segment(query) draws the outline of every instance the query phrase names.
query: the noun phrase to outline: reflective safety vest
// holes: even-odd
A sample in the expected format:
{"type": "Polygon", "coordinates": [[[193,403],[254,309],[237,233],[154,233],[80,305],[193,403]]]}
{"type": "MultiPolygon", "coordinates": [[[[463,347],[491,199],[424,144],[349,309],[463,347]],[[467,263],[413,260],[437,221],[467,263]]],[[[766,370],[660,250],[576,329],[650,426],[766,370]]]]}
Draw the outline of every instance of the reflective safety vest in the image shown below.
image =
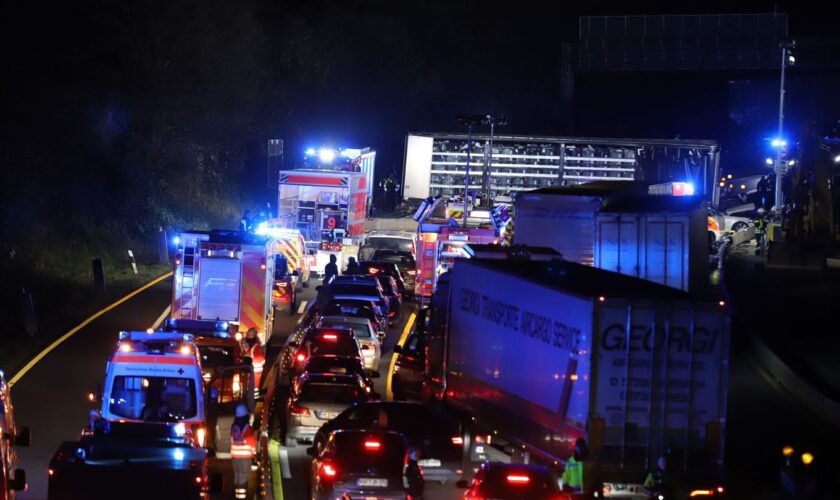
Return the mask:
{"type": "Polygon", "coordinates": [[[249,424],[243,428],[235,425],[231,427],[231,458],[253,458],[256,453],[256,439],[252,428],[249,424]]]}
{"type": "Polygon", "coordinates": [[[587,493],[593,493],[598,487],[599,476],[598,465],[592,458],[583,461],[579,461],[573,456],[568,459],[562,478],[562,483],[578,492],[587,493]]]}

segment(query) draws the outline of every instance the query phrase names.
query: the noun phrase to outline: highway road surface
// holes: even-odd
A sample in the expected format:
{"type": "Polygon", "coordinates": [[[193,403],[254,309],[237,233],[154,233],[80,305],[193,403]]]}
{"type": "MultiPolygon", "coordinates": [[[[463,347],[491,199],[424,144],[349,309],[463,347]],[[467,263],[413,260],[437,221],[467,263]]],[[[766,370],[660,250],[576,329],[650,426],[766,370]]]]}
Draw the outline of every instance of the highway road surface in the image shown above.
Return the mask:
{"type": "MultiPolygon", "coordinates": [[[[19,496],[24,499],[46,499],[48,461],[62,441],[75,439],[86,422],[90,406],[85,395],[102,383],[106,357],[113,350],[118,330],[146,329],[160,317],[171,300],[170,281],[166,280],[149,288],[90,323],[45,356],[20,378],[12,389],[18,423],[32,428],[32,446],[20,449],[22,464],[28,474],[29,490],[19,496]]],[[[815,466],[829,470],[834,467],[840,444],[838,432],[802,410],[780,389],[756,367],[748,355],[736,324],[734,338],[727,426],[727,462],[728,484],[737,498],[777,498],[781,446],[789,444],[815,454],[815,466]]],[[[309,460],[302,445],[289,450],[281,449],[284,499],[306,498],[309,460]]],[[[394,346],[406,328],[402,322],[389,330],[380,364],[381,377],[376,380],[377,389],[384,398],[388,370],[394,346]]],[[[299,316],[281,312],[276,315],[274,334],[279,340],[286,336],[299,316]]],[[[426,498],[458,498],[462,493],[451,485],[427,484],[426,498]]],[[[298,296],[299,302],[313,300],[314,286],[298,296]]]]}

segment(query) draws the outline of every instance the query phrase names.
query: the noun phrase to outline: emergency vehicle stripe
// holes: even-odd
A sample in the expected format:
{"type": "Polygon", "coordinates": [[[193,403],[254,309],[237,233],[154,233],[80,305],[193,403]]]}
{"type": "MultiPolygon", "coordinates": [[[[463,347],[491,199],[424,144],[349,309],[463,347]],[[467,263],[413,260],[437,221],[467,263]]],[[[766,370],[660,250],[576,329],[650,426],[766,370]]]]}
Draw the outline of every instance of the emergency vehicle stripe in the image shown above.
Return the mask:
{"type": "Polygon", "coordinates": [[[316,177],[301,175],[286,175],[286,183],[293,183],[309,185],[323,185],[346,186],[347,183],[346,178],[340,177],[316,177]]]}
{"type": "Polygon", "coordinates": [[[264,328],[264,320],[265,298],[265,277],[266,271],[260,269],[260,262],[259,258],[250,260],[247,256],[242,269],[240,320],[240,331],[246,331],[252,327],[256,328],[258,332],[262,332],[264,328]]]}
{"type": "Polygon", "coordinates": [[[278,246],[279,252],[287,258],[288,263],[288,267],[290,272],[294,270],[299,269],[300,265],[300,252],[288,241],[281,241],[278,246]]]}
{"type": "Polygon", "coordinates": [[[196,361],[194,357],[172,356],[173,357],[150,355],[134,355],[118,354],[113,357],[113,362],[124,363],[138,363],[161,364],[172,364],[195,365],[196,361]]]}

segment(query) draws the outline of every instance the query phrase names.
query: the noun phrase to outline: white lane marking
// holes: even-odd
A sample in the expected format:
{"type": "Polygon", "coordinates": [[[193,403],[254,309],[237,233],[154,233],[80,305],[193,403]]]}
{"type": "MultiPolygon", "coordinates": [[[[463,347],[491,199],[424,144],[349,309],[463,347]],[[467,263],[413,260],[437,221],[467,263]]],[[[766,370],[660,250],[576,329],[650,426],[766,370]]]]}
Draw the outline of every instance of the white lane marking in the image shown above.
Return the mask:
{"type": "Polygon", "coordinates": [[[150,328],[153,330],[159,327],[160,325],[166,318],[169,315],[171,311],[171,305],[170,305],[166,307],[162,313],[153,324],[150,328]]]}
{"type": "Polygon", "coordinates": [[[308,302],[308,301],[303,300],[305,301],[302,301],[299,307],[297,312],[298,314],[302,314],[303,313],[308,302]]]}
{"type": "Polygon", "coordinates": [[[278,444],[279,452],[279,459],[283,478],[288,479],[292,478],[292,476],[289,464],[288,449],[278,444]]]}

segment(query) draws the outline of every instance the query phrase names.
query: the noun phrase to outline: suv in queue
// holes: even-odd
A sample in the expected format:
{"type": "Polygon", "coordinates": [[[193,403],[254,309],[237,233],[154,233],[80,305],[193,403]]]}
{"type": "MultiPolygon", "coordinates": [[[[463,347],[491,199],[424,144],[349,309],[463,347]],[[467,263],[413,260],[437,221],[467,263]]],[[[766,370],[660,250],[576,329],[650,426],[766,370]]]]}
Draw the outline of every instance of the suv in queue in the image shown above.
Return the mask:
{"type": "Polygon", "coordinates": [[[351,275],[349,276],[338,276],[328,285],[329,291],[334,299],[341,300],[367,300],[375,302],[381,309],[385,317],[392,319],[390,316],[389,299],[385,294],[378,280],[371,276],[359,276],[351,275]]]}

